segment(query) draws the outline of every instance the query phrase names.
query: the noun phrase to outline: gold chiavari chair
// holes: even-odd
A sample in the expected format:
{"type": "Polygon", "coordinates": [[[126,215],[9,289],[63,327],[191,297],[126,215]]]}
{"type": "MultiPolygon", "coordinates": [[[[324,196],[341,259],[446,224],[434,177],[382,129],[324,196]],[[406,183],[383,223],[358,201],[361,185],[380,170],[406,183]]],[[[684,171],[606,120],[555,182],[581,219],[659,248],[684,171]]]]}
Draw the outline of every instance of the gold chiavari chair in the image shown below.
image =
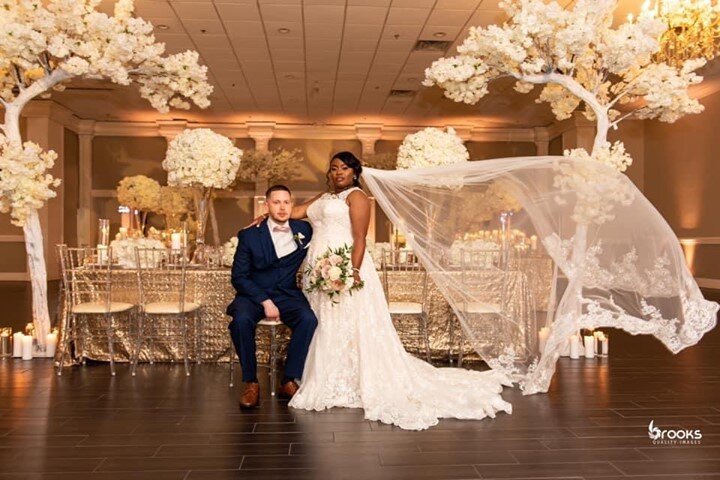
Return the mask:
{"type": "MultiPolygon", "coordinates": [[[[508,289],[508,269],[510,262],[509,252],[496,249],[463,249],[460,254],[461,283],[467,293],[467,297],[461,304],[463,315],[466,319],[485,319],[489,321],[498,320],[505,312],[508,301],[507,295],[508,289]],[[500,292],[490,292],[488,288],[488,281],[490,274],[495,277],[495,282],[500,282],[500,292]]],[[[453,361],[453,349],[455,341],[455,333],[451,319],[449,335],[449,355],[451,365],[453,361]]],[[[461,330],[458,357],[458,366],[462,367],[463,359],[463,345],[464,337],[461,330]]]]}
{"type": "Polygon", "coordinates": [[[111,374],[115,376],[114,347],[116,340],[116,317],[125,314],[130,318],[136,306],[131,303],[115,301],[113,297],[111,264],[112,254],[111,248],[71,248],[64,245],[58,246],[62,275],[68,306],[69,315],[59,360],[58,375],[61,375],[65,356],[69,351],[71,340],[83,358],[85,344],[90,338],[104,335],[107,340],[111,374]],[[104,320],[99,330],[95,330],[95,325],[90,319],[97,316],[104,320]]]}
{"type": "Polygon", "coordinates": [[[392,249],[385,249],[382,253],[381,266],[382,276],[382,282],[390,313],[393,320],[404,317],[416,317],[418,321],[418,337],[422,342],[425,349],[426,361],[431,362],[428,323],[428,276],[426,271],[412,252],[404,250],[392,249]]]}
{"type": "MultiPolygon", "coordinates": [[[[185,251],[173,251],[165,249],[136,248],[137,279],[140,302],[140,312],[132,362],[132,375],[135,375],[141,349],[145,341],[182,339],[183,356],[186,375],[190,376],[188,345],[188,317],[193,316],[196,341],[200,342],[201,333],[199,326],[201,304],[193,299],[194,295],[187,290],[187,273],[188,259],[185,251]],[[179,320],[179,330],[168,329],[164,335],[160,335],[155,328],[159,318],[179,320]]],[[[196,355],[199,361],[201,346],[196,342],[196,355]]]]}

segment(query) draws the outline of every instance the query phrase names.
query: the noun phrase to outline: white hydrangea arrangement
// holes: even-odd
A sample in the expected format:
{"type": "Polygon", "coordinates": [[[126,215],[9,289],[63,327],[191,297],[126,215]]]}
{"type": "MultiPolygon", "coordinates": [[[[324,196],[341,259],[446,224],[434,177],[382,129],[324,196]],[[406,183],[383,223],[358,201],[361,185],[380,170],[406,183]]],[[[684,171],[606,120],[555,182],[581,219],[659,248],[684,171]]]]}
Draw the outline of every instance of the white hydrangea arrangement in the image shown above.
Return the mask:
{"type": "Polygon", "coordinates": [[[0,213],[10,213],[13,225],[23,227],[29,215],[41,208],[48,199],[56,197],[56,193],[53,188],[59,186],[60,180],[47,173],[54,165],[57,155],[54,151],[43,152],[40,146],[32,142],[26,142],[21,145],[16,143],[10,143],[4,135],[0,134],[0,213]]]}
{"type": "Polygon", "coordinates": [[[398,150],[397,169],[409,169],[442,166],[469,161],[469,152],[453,128],[447,128],[447,132],[438,128],[430,127],[406,136],[398,150]]]}
{"type": "Polygon", "coordinates": [[[236,250],[238,245],[238,237],[233,235],[227,242],[223,244],[222,257],[222,264],[228,267],[232,267],[236,250]]]}
{"type": "MultiPolygon", "coordinates": [[[[160,240],[155,238],[140,237],[136,238],[132,238],[116,239],[111,242],[110,246],[114,262],[125,268],[137,268],[136,248],[147,249],[153,249],[166,250],[166,245],[160,240]]],[[[154,267],[158,265],[144,265],[144,267],[154,267]]],[[[159,256],[157,259],[160,260],[159,256]]]]}
{"type": "Polygon", "coordinates": [[[172,186],[197,187],[207,189],[224,189],[229,187],[236,179],[243,151],[236,147],[230,139],[209,129],[201,128],[197,129],[186,129],[172,140],[169,144],[165,160],[161,164],[168,173],[168,184],[172,186]]]}

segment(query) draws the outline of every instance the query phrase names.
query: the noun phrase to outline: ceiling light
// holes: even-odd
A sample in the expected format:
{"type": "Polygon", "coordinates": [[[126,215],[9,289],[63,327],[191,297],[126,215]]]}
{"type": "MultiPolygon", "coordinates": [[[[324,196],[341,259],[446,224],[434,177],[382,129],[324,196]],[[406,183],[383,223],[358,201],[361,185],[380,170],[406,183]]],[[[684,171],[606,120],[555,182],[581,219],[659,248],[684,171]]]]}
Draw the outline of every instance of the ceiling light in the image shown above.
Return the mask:
{"type": "MultiPolygon", "coordinates": [[[[655,59],[680,68],[686,60],[703,57],[711,61],[720,51],[720,7],[711,5],[710,0],[656,0],[651,8],[650,0],[646,0],[642,7],[643,16],[649,16],[657,18],[667,24],[668,28],[659,39],[661,50],[655,54],[655,59]]],[[[628,20],[632,23],[633,17],[629,16],[628,20]]]]}
{"type": "Polygon", "coordinates": [[[161,24],[157,25],[157,28],[161,30],[168,30],[170,27],[168,25],[164,24],[161,24]]]}
{"type": "Polygon", "coordinates": [[[285,27],[283,27],[276,30],[281,34],[286,34],[290,33],[290,29],[285,27]]]}
{"type": "Polygon", "coordinates": [[[437,38],[442,38],[446,36],[447,35],[446,32],[437,32],[433,33],[433,36],[437,38]]]}
{"type": "Polygon", "coordinates": [[[295,79],[295,76],[291,74],[287,74],[289,75],[285,75],[285,78],[289,80],[291,80],[295,79]]]}

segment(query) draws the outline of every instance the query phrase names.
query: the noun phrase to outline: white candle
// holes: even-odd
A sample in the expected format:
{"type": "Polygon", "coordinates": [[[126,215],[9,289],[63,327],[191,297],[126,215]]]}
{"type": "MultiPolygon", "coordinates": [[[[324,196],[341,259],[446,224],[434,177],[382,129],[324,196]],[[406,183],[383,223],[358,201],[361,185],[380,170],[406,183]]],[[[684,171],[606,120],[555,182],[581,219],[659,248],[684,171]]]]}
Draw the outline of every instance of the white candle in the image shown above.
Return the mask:
{"type": "Polygon", "coordinates": [[[182,248],[182,234],[178,232],[171,234],[171,246],[172,250],[181,250],[182,248]]]}
{"type": "Polygon", "coordinates": [[[54,358],[56,350],[58,338],[58,334],[56,333],[52,332],[47,334],[46,339],[46,349],[45,356],[50,358],[54,358]]]}
{"type": "Polygon", "coordinates": [[[604,335],[601,341],[601,354],[606,357],[609,353],[609,337],[606,335],[604,335]]]}
{"type": "Polygon", "coordinates": [[[107,262],[108,256],[108,248],[107,246],[98,244],[97,246],[98,254],[98,264],[102,265],[107,262]]]}
{"type": "Polygon", "coordinates": [[[570,338],[570,359],[580,359],[580,338],[578,334],[573,334],[570,338]]]}
{"type": "Polygon", "coordinates": [[[32,360],[33,356],[33,337],[29,335],[24,335],[21,340],[22,348],[22,360],[32,360]]]}
{"type": "Polygon", "coordinates": [[[595,337],[589,335],[584,337],[584,341],[585,355],[586,358],[595,358],[595,337]]]}
{"type": "Polygon", "coordinates": [[[530,243],[532,251],[533,250],[537,250],[538,243],[538,239],[536,235],[532,235],[530,238],[530,243]]]}
{"type": "Polygon", "coordinates": [[[542,327],[538,333],[539,337],[539,351],[541,354],[544,352],[547,340],[548,340],[549,334],[549,328],[547,327],[542,327]]]}
{"type": "Polygon", "coordinates": [[[16,332],[13,336],[13,358],[18,358],[22,357],[22,339],[25,335],[21,332],[16,332]]]}

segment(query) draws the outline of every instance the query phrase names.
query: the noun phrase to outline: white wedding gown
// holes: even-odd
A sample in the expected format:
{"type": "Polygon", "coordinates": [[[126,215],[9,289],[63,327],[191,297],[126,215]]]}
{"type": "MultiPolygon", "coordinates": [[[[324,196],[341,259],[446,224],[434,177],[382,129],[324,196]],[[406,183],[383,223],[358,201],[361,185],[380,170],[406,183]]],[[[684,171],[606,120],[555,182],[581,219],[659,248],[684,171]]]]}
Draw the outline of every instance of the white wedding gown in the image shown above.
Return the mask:
{"type": "MultiPolygon", "coordinates": [[[[319,323],[308,353],[300,388],[290,403],[291,407],[318,411],[334,407],[364,408],[366,419],[379,421],[410,430],[422,430],[437,424],[440,418],[477,419],[494,417],[497,411],[512,412],[512,406],[501,397],[503,385],[512,386],[511,381],[502,373],[492,370],[480,372],[454,368],[436,368],[406,352],[393,326],[380,280],[370,256],[366,251],[360,271],[365,287],[351,295],[344,294],[335,305],[326,294],[315,292],[306,294],[319,323]]],[[[329,249],[353,243],[347,197],[355,187],[337,195],[325,194],[308,207],[307,214],[314,230],[306,261],[311,262],[329,249]]]]}

